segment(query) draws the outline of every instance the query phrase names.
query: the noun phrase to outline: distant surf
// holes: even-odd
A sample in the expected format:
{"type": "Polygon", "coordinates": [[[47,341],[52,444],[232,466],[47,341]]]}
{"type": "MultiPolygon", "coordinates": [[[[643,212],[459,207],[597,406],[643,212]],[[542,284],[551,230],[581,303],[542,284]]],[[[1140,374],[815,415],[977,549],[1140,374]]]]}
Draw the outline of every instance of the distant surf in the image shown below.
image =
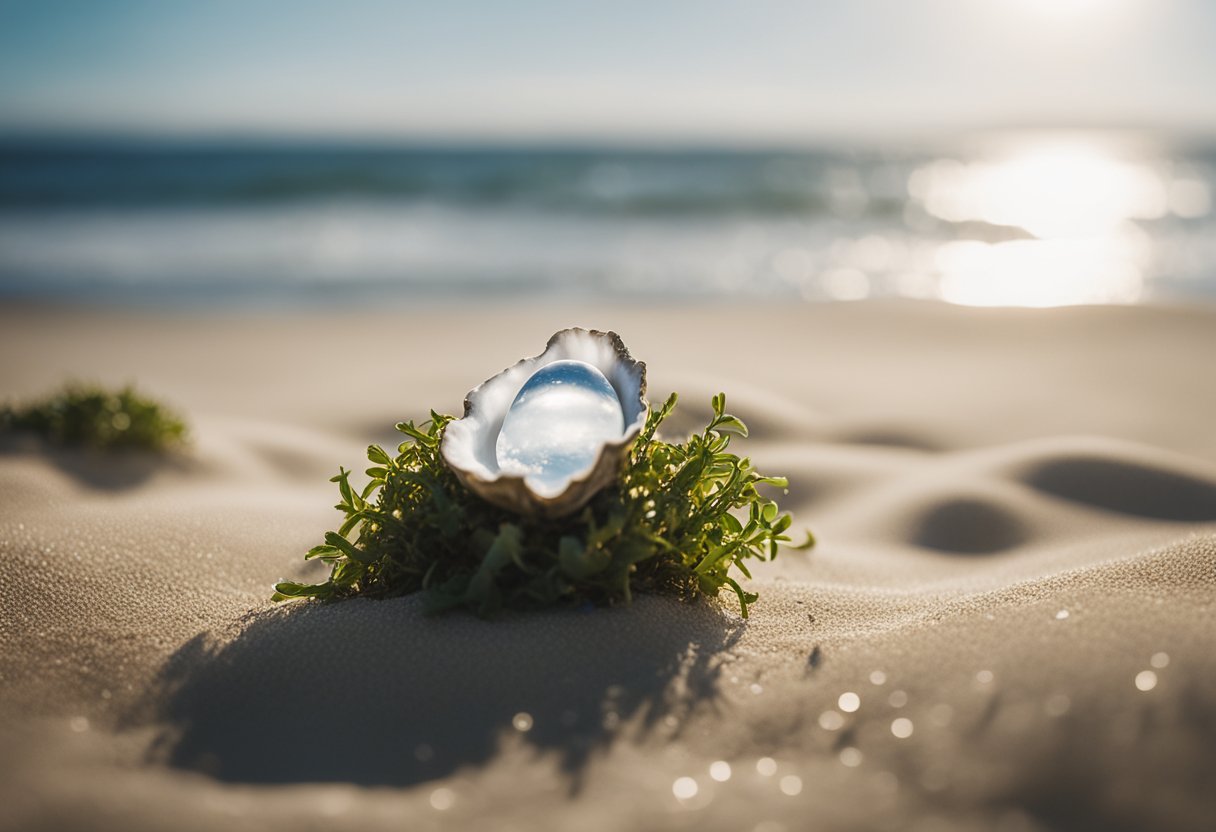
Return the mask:
{"type": "Polygon", "coordinates": [[[1006,153],[994,145],[976,150],[903,153],[851,150],[803,152],[407,148],[86,143],[0,145],[0,296],[176,303],[445,296],[472,292],[524,297],[550,295],[803,298],[926,297],[979,305],[1051,305],[1216,297],[1216,148],[1159,148],[1128,153],[1091,137],[1079,142],[1024,142],[1006,153]]]}

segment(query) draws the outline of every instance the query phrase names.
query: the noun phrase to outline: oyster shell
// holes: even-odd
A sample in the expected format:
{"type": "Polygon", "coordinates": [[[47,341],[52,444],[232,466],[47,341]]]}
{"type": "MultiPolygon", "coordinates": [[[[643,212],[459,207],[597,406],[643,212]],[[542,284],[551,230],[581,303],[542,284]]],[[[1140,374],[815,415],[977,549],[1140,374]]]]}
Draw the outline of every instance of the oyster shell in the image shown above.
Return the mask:
{"type": "Polygon", "coordinates": [[[465,486],[495,505],[527,515],[556,518],[580,509],[600,490],[616,479],[621,461],[642,430],[650,409],[645,397],[645,364],[632,358],[617,333],[571,328],[554,333],[542,354],[522,360],[482,383],[466,395],[463,418],[448,423],[440,448],[444,460],[465,486]],[[587,455],[588,464],[556,482],[503,469],[499,461],[498,440],[505,419],[523,388],[540,370],[558,361],[585,362],[604,376],[619,401],[623,424],[621,435],[598,440],[598,448],[587,455]]]}

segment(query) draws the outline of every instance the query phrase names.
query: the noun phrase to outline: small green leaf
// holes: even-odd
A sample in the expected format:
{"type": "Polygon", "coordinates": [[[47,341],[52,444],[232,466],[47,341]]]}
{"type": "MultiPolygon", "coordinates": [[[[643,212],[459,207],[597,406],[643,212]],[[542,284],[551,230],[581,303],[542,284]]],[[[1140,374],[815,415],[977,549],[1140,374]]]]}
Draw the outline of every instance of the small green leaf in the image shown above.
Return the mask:
{"type": "Polygon", "coordinates": [[[365,564],[374,562],[375,558],[367,553],[362,551],[352,544],[343,535],[333,532],[327,532],[324,537],[327,544],[341,551],[341,553],[352,560],[365,564]]]}
{"type": "Polygon", "coordinates": [[[748,436],[748,430],[746,426],[742,421],[735,417],[730,415],[725,415],[715,421],[713,428],[720,432],[734,432],[745,438],[748,436]]]}
{"type": "Polygon", "coordinates": [[[396,425],[396,429],[410,437],[417,443],[426,446],[430,446],[435,444],[435,437],[430,433],[420,429],[412,422],[403,422],[396,425]]]}
{"type": "Polygon", "coordinates": [[[271,599],[276,602],[293,598],[311,597],[316,598],[329,598],[332,594],[332,588],[330,584],[306,584],[290,581],[281,581],[275,584],[275,594],[271,599]]]}
{"type": "Polygon", "coordinates": [[[314,547],[307,552],[305,559],[338,557],[342,552],[342,549],[326,544],[314,547]]]}

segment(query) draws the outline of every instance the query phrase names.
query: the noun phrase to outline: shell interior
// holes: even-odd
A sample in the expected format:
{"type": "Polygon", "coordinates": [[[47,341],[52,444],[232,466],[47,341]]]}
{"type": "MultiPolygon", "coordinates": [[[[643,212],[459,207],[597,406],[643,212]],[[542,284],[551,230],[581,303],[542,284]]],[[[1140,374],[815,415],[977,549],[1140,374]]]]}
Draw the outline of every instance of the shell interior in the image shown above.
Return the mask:
{"type": "Polygon", "coordinates": [[[568,328],[555,334],[541,355],[524,359],[475,388],[466,396],[464,417],[447,425],[442,448],[444,458],[466,485],[497,504],[520,510],[529,510],[527,504],[536,503],[540,513],[555,514],[576,508],[590,498],[591,494],[542,496],[528,488],[523,477],[501,472],[496,454],[496,442],[506,415],[520,390],[537,370],[555,361],[569,359],[583,361],[597,368],[608,380],[620,401],[625,422],[621,439],[603,443],[595,463],[572,478],[566,492],[574,491],[604,467],[604,454],[620,455],[640,432],[647,418],[648,406],[645,397],[645,365],[632,359],[617,334],[568,328]],[[509,493],[503,480],[511,481],[528,493],[509,493]]]}

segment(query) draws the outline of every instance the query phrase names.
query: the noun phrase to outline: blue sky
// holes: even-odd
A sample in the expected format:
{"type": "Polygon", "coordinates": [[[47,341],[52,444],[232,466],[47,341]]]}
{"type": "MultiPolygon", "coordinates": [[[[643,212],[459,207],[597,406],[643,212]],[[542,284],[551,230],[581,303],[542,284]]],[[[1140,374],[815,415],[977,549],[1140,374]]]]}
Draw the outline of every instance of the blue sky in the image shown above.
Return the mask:
{"type": "Polygon", "coordinates": [[[652,2],[335,3],[211,0],[203,2],[0,0],[0,130],[109,131],[141,133],[508,138],[779,140],[1022,125],[1110,125],[1216,133],[1216,3],[1206,0],[846,0],[822,2],[783,0],[652,2]]]}

